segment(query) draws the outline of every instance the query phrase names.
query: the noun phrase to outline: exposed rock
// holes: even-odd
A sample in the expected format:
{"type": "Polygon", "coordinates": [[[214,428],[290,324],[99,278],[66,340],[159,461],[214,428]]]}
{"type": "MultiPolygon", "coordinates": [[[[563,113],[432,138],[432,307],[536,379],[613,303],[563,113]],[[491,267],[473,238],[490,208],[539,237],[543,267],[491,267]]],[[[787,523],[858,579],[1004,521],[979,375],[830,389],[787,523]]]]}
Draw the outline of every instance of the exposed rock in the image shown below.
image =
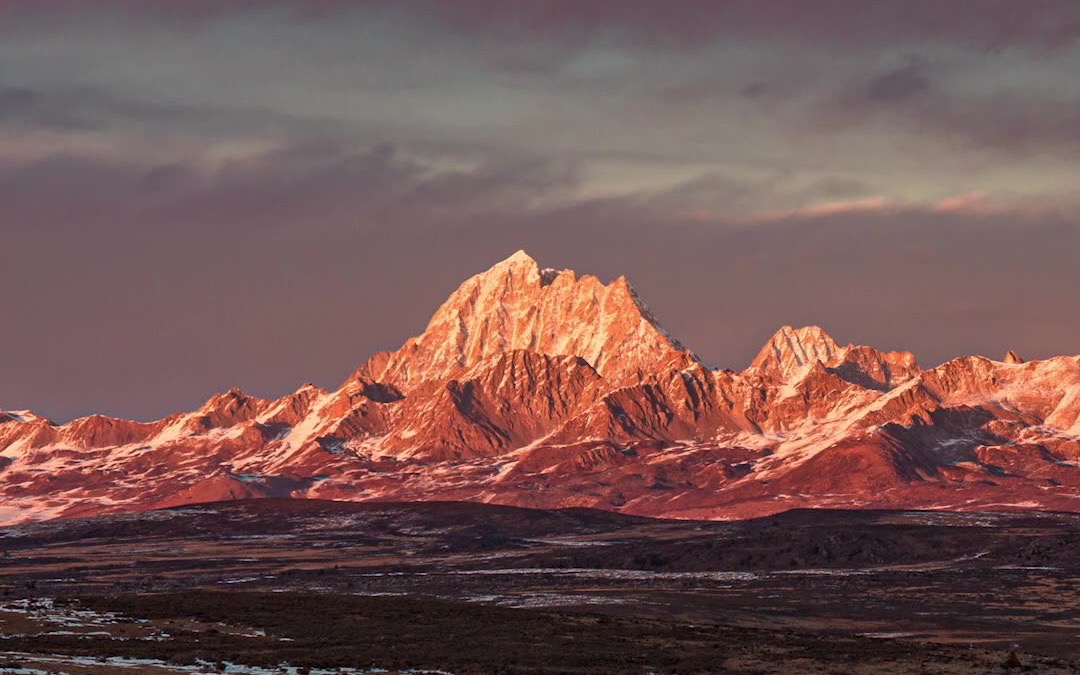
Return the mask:
{"type": "Polygon", "coordinates": [[[273,402],[233,390],[213,397],[197,410],[146,423],[94,415],[60,425],[28,411],[0,412],[0,521],[137,510],[198,501],[269,495],[364,500],[475,500],[541,507],[590,506],[641,514],[687,517],[748,517],[796,506],[912,508],[1035,508],[1080,511],[1080,357],[1062,357],[1025,363],[1011,350],[1002,363],[975,356],[958,358],[924,372],[910,352],[885,352],[859,345],[841,346],[819,327],[780,328],[745,371],[712,370],[666,333],[623,277],[608,284],[567,270],[542,269],[522,251],[465,282],[436,312],[423,334],[407,341],[399,350],[375,355],[334,392],[307,385],[273,402]]]}
{"type": "Polygon", "coordinates": [[[358,371],[358,376],[392,385],[405,392],[424,382],[444,380],[508,350],[522,350],[557,356],[576,356],[585,359],[612,387],[633,384],[647,374],[692,363],[697,359],[663,331],[624,277],[606,285],[594,276],[578,276],[568,269],[544,278],[535,260],[521,251],[463,283],[435,313],[423,334],[406,342],[397,352],[378,355],[358,371]]]}

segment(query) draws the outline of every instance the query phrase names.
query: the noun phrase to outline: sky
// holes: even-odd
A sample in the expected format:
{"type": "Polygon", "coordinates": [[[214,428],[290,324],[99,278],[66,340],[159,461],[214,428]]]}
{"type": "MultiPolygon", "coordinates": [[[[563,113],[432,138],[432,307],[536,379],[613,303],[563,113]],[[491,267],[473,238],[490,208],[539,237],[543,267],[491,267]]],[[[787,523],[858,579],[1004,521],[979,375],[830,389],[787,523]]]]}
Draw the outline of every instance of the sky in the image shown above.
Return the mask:
{"type": "Polygon", "coordinates": [[[376,350],[391,349],[421,330],[433,311],[462,280],[522,248],[546,265],[610,279],[625,273],[668,330],[712,365],[741,370],[780,325],[820,324],[839,341],[914,351],[925,367],[972,352],[998,357],[1011,348],[1028,358],[1080,353],[1080,4],[1072,0],[356,0],[0,0],[0,409],[32,409],[60,421],[95,412],[142,420],[197,407],[213,393],[235,387],[265,397],[280,396],[309,381],[332,388],[376,350]]]}

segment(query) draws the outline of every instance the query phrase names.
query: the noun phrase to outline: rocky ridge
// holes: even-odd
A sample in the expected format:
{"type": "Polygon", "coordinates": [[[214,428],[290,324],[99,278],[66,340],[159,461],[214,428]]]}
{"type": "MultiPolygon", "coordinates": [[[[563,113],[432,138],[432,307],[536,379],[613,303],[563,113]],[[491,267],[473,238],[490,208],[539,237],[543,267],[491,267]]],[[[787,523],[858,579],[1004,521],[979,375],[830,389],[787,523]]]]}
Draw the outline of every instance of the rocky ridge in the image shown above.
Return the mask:
{"type": "Polygon", "coordinates": [[[605,284],[593,276],[543,269],[520,251],[462,284],[436,312],[424,332],[395,351],[374,355],[333,392],[308,385],[276,401],[263,400],[235,390],[214,396],[198,410],[146,423],[91,416],[60,425],[28,411],[0,412],[0,523],[145,509],[255,495],[359,500],[468,500],[540,507],[589,506],[645,515],[714,518],[747,517],[803,506],[950,509],[1080,509],[1080,356],[1026,362],[1012,351],[1001,362],[970,355],[924,370],[912,354],[838,343],[819,327],[781,327],[744,372],[713,370],[667,333],[624,278],[605,284]]]}

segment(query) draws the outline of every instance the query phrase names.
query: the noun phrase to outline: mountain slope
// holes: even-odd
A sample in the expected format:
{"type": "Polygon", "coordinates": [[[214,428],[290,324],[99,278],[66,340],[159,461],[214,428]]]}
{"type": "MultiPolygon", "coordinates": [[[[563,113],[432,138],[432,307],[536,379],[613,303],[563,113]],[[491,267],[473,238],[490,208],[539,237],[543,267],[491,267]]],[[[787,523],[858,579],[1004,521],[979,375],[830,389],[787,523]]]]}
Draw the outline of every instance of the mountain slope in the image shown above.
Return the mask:
{"type": "Polygon", "coordinates": [[[525,350],[548,355],[581,357],[613,385],[631,384],[662,365],[688,365],[696,358],[663,331],[624,277],[606,285],[593,275],[579,277],[572,271],[541,270],[532,258],[521,251],[462,284],[433,315],[423,335],[412,339],[396,352],[376,355],[358,371],[360,375],[407,390],[423,382],[442,379],[511,350],[525,350]]]}
{"type": "Polygon", "coordinates": [[[538,507],[589,506],[645,515],[718,518],[759,515],[797,506],[1080,510],[1080,356],[1026,362],[1011,351],[1002,362],[967,356],[924,371],[910,352],[883,352],[866,346],[840,345],[819,327],[781,327],[744,372],[709,369],[664,330],[623,277],[606,285],[595,277],[543,269],[520,251],[462,284],[436,312],[425,331],[394,352],[376,354],[332,392],[308,385],[276,401],[263,400],[234,390],[213,397],[197,410],[146,423],[92,416],[59,425],[29,411],[0,412],[0,523],[146,509],[201,501],[259,496],[283,496],[357,500],[472,500],[538,507]]]}

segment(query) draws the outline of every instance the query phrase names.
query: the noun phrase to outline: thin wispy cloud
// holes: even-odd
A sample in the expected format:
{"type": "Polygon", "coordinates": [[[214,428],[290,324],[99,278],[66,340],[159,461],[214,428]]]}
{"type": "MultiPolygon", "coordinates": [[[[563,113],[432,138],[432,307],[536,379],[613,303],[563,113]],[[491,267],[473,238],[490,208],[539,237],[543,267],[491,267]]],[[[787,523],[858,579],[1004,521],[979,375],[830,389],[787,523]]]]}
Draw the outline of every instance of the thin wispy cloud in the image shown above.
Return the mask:
{"type": "Polygon", "coordinates": [[[214,391],[238,385],[275,396],[310,378],[329,385],[376,349],[393,347],[422,326],[429,312],[460,279],[523,247],[549,264],[633,279],[672,331],[715,364],[741,367],[778,324],[819,323],[846,339],[913,348],[928,362],[971,351],[1080,352],[1076,271],[1065,254],[1077,245],[1076,157],[1080,141],[1080,6],[1073,0],[1019,2],[698,0],[682,3],[558,0],[177,2],[173,1],[0,2],[0,264],[13,327],[0,350],[0,407],[34,407],[61,418],[93,409],[136,417],[189,407],[214,391]]]}

